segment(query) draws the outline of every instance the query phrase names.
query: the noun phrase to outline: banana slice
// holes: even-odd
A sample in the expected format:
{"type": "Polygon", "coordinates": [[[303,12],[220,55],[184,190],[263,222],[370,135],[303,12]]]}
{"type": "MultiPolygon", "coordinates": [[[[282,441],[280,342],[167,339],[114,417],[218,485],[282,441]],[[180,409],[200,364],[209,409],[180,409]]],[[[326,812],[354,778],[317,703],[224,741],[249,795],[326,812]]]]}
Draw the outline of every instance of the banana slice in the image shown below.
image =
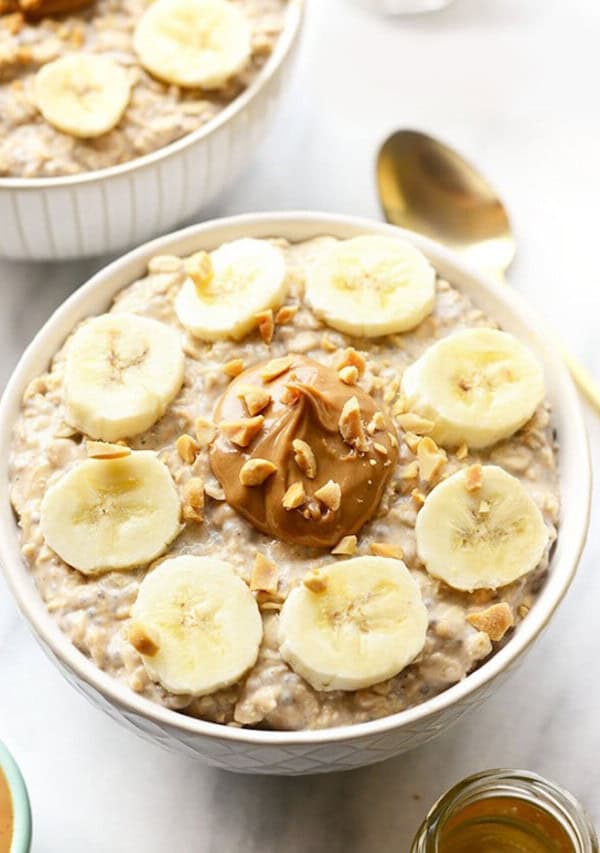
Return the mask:
{"type": "Polygon", "coordinates": [[[68,348],[65,370],[64,385],[66,412],[69,423],[90,437],[108,442],[136,435],[146,430],[162,416],[180,389],[183,381],[185,360],[178,332],[158,321],[136,315],[123,313],[110,313],[91,319],[76,332],[68,348]]]}
{"type": "Polygon", "coordinates": [[[184,87],[200,87],[206,89],[218,89],[248,64],[252,53],[250,24],[238,6],[226,0],[155,0],[144,13],[135,30],[133,44],[142,65],[152,74],[160,79],[184,87]]]}
{"type": "Polygon", "coordinates": [[[237,682],[256,662],[263,632],[261,616],[256,602],[248,587],[235,573],[229,564],[220,560],[189,555],[166,560],[148,574],[141,583],[137,599],[132,609],[135,631],[131,641],[141,653],[148,675],[171,693],[199,696],[211,693],[237,682]],[[145,649],[152,654],[144,654],[145,649]]]}
{"type": "Polygon", "coordinates": [[[267,309],[278,307],[285,299],[287,288],[286,268],[282,252],[265,240],[245,238],[223,245],[210,255],[212,273],[203,284],[199,284],[190,277],[183,284],[176,298],[175,309],[180,322],[195,336],[205,340],[228,338],[240,339],[257,325],[257,314],[267,309]]]}
{"type": "Polygon", "coordinates": [[[381,236],[362,236],[334,244],[320,256],[309,272],[306,285],[306,294],[316,313],[330,326],[348,334],[361,337],[373,337],[406,331],[415,327],[433,310],[435,299],[435,271],[421,252],[405,241],[381,236]]]}
{"type": "Polygon", "coordinates": [[[109,131],[118,124],[129,103],[131,91],[130,81],[126,71],[114,61],[102,56],[83,52],[74,52],[43,65],[34,78],[34,102],[47,121],[59,130],[76,137],[86,138],[97,137],[109,131]]]}
{"type": "Polygon", "coordinates": [[[502,587],[535,569],[542,557],[548,542],[548,534],[542,514],[519,480],[497,466],[489,465],[480,467],[475,485],[470,480],[470,469],[463,469],[436,486],[428,496],[417,517],[416,528],[417,552],[429,573],[456,589],[467,591],[502,587]]]}
{"type": "Polygon", "coordinates": [[[417,656],[423,647],[428,623],[428,615],[417,584],[402,561],[383,557],[365,556],[337,562],[327,566],[305,579],[305,583],[291,591],[281,610],[279,627],[280,651],[284,660],[316,690],[355,690],[369,686],[396,675],[417,656]]]}
{"type": "Polygon", "coordinates": [[[486,328],[474,328],[453,333],[434,344],[404,372],[401,389],[410,410],[434,422],[432,437],[437,443],[450,447],[465,443],[472,448],[484,448],[510,436],[529,420],[544,397],[544,382],[542,369],[533,354],[519,341],[508,333],[486,328]]]}
{"type": "Polygon", "coordinates": [[[151,451],[139,451],[118,459],[91,459],[78,463],[47,490],[41,505],[41,529],[48,545],[67,563],[85,574],[115,569],[126,569],[145,564],[159,556],[180,531],[180,501],[169,471],[151,451]]]}

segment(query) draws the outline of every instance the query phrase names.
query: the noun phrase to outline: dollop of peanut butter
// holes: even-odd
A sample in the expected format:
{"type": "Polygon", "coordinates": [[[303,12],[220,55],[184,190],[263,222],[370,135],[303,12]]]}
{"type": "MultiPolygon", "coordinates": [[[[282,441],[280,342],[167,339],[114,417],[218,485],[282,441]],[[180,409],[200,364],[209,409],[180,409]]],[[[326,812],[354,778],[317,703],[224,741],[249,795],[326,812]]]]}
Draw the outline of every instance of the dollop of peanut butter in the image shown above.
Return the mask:
{"type": "Polygon", "coordinates": [[[334,369],[301,355],[294,355],[287,358],[258,363],[245,371],[232,381],[218,403],[214,413],[219,432],[211,448],[210,461],[213,472],[222,485],[228,503],[261,531],[280,540],[312,547],[331,547],[347,535],[356,533],[376,512],[386,485],[397,461],[397,437],[391,419],[361,386],[345,384],[334,369]],[[259,469],[270,473],[263,478],[252,475],[259,469]],[[275,470],[266,466],[265,461],[275,466],[275,470]]]}

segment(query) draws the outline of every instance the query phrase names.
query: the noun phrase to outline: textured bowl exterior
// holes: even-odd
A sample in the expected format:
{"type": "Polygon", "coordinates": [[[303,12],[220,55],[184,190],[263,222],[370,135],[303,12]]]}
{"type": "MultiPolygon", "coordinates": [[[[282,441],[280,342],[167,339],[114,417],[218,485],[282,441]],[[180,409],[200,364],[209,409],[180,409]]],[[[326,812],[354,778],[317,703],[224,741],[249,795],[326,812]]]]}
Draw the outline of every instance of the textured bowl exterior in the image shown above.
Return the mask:
{"type": "Polygon", "coordinates": [[[252,84],[211,122],[162,149],[118,166],[71,177],[38,179],[0,178],[0,256],[23,260],[60,260],[116,252],[144,242],[171,229],[203,208],[234,181],[258,147],[267,131],[285,90],[300,39],[304,0],[289,0],[286,24],[273,54],[252,84]]]}
{"type": "Polygon", "coordinates": [[[71,296],[44,326],[20,360],[0,404],[0,557],[5,576],[21,610],[46,653],[55,662],[69,681],[98,707],[145,738],[168,749],[201,758],[207,764],[238,772],[298,774],[345,770],[383,760],[424,743],[455,723],[470,709],[480,704],[502,681],[547,624],[574,576],[588,530],[591,480],[587,438],[577,395],[567,372],[557,356],[552,341],[516,294],[478,275],[432,241],[368,220],[314,213],[279,213],[242,216],[196,225],[143,246],[105,268],[71,296]],[[548,395],[554,406],[554,416],[560,444],[559,466],[563,504],[560,534],[553,552],[548,579],[532,609],[505,647],[467,678],[419,706],[373,722],[316,731],[288,732],[258,731],[226,727],[177,714],[138,695],[102,671],[72,645],[51,618],[21,557],[17,525],[9,503],[7,462],[13,427],[27,383],[43,370],[77,322],[87,316],[105,311],[115,293],[145,272],[148,259],[156,253],[189,253],[201,248],[210,249],[241,235],[259,237],[279,236],[300,240],[326,233],[345,238],[368,232],[409,238],[428,256],[438,270],[475,299],[480,306],[534,349],[544,365],[548,395]]]}

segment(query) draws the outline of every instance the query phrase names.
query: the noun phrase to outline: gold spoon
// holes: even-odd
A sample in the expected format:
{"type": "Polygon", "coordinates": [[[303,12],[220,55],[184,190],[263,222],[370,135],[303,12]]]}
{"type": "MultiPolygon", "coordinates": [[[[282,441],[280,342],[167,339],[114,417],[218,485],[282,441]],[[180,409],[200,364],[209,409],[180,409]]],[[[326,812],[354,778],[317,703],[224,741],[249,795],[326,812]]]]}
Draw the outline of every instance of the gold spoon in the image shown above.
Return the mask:
{"type": "MultiPolygon", "coordinates": [[[[437,140],[417,131],[401,130],[391,135],[380,149],[377,162],[377,177],[379,197],[386,220],[393,224],[425,235],[447,246],[462,256],[475,267],[503,282],[517,248],[506,209],[497,194],[484,178],[456,152],[437,140]]],[[[578,387],[600,415],[600,386],[587,370],[561,347],[561,353],[578,387]]]]}

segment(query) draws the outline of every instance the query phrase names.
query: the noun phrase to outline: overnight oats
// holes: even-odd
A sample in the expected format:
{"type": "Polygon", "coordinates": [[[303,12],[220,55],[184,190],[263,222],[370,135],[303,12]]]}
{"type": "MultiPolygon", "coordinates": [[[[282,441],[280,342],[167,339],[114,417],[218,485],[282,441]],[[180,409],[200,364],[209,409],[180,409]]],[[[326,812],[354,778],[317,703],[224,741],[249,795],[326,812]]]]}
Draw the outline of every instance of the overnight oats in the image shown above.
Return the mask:
{"type": "Polygon", "coordinates": [[[0,0],[0,177],[49,177],[71,175],[114,166],[161,148],[208,123],[252,83],[270,55],[284,26],[287,0],[85,0],[0,0]]]}
{"type": "Polygon", "coordinates": [[[149,261],[147,275],[122,290],[104,315],[87,319],[74,329],[44,374],[30,382],[16,426],[10,462],[11,496],[21,530],[23,555],[48,610],[69,639],[102,670],[153,701],[186,714],[223,724],[284,730],[313,729],[366,721],[416,706],[463,679],[503,645],[530,610],[546,574],[560,516],[556,448],[541,368],[533,354],[434,270],[420,252],[402,240],[374,235],[340,240],[325,236],[298,243],[244,238],[186,257],[158,256],[149,261]]]}

